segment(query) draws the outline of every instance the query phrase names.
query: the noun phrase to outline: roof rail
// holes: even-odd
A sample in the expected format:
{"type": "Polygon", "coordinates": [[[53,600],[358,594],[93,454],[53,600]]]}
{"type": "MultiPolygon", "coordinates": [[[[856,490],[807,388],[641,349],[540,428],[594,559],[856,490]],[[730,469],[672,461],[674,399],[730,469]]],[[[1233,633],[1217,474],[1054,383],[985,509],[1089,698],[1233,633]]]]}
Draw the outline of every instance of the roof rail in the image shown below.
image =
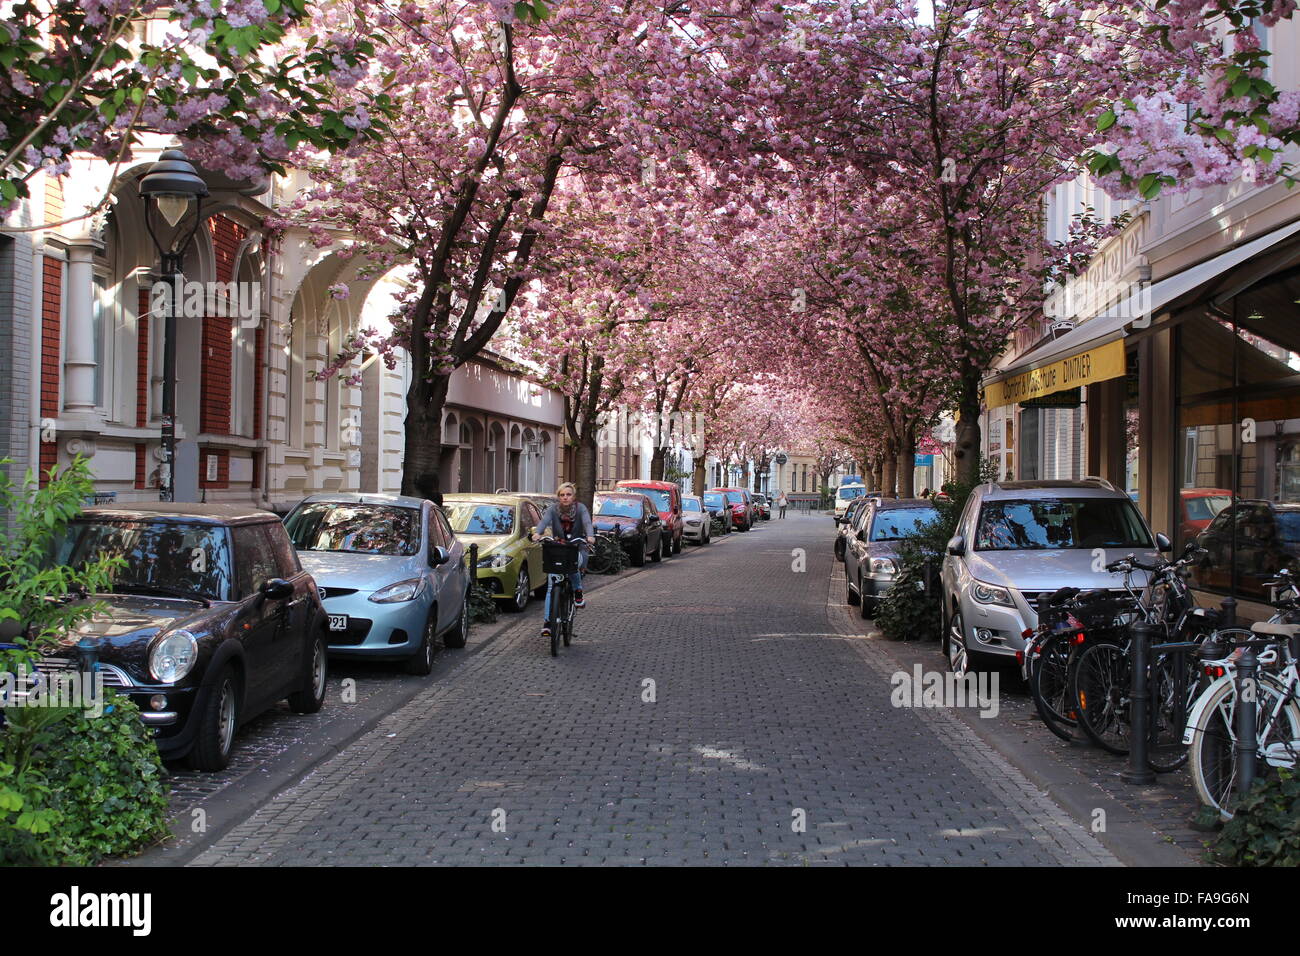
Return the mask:
{"type": "Polygon", "coordinates": [[[1099,476],[1083,476],[1082,481],[1093,482],[1097,483],[1106,489],[1113,491],[1117,490],[1110,481],[1099,476]]]}

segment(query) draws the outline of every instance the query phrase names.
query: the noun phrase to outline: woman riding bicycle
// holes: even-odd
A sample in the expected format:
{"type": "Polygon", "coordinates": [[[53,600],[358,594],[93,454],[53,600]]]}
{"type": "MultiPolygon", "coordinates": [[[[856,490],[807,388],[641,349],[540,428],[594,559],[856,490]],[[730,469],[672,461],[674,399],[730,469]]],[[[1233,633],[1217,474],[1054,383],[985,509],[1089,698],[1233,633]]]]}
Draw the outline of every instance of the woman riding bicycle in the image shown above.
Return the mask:
{"type": "MultiPolygon", "coordinates": [[[[566,542],[576,536],[586,539],[579,544],[578,571],[569,576],[574,592],[574,606],[580,608],[585,606],[581,582],[582,572],[587,562],[587,550],[595,541],[592,519],[587,507],[577,500],[577,489],[573,483],[565,482],[558,487],[556,493],[558,503],[548,507],[530,537],[534,541],[543,536],[550,536],[566,542]]],[[[552,619],[550,599],[548,595],[543,635],[548,636],[552,619]]]]}

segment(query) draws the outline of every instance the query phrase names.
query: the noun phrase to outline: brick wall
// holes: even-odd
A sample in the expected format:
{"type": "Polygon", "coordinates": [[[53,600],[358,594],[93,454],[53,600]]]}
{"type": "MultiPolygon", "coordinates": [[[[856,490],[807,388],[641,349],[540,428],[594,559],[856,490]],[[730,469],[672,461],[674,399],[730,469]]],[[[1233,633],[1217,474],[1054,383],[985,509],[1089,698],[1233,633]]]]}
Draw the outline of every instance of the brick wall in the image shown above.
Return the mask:
{"type": "Polygon", "coordinates": [[[229,487],[229,449],[222,449],[202,448],[200,452],[199,469],[199,487],[205,489],[224,489],[229,487]],[[215,481],[208,480],[208,459],[215,455],[218,460],[217,477],[215,481]]]}
{"type": "MultiPolygon", "coordinates": [[[[42,266],[43,273],[42,302],[41,392],[40,413],[42,418],[57,418],[60,410],[62,281],[64,264],[57,258],[45,256],[42,266]]],[[[41,486],[47,484],[46,473],[57,464],[57,443],[43,441],[40,445],[40,458],[41,486]]]]}
{"type": "Polygon", "coordinates": [[[135,489],[147,489],[149,486],[147,481],[148,471],[147,444],[143,443],[135,443],[135,489]]]}

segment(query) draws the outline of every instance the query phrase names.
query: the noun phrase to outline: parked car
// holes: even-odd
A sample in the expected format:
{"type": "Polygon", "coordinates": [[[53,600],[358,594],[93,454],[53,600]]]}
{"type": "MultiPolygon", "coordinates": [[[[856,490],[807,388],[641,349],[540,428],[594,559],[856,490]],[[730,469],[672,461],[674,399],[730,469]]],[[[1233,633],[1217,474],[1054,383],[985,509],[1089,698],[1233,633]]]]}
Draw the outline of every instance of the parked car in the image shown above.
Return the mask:
{"type": "Polygon", "coordinates": [[[770,520],[771,516],[770,506],[768,498],[764,495],[760,493],[755,493],[752,497],[759,518],[763,520],[770,520]]]}
{"type": "MultiPolygon", "coordinates": [[[[1124,576],[1095,569],[1099,558],[1104,564],[1132,553],[1148,564],[1172,546],[1164,535],[1153,536],[1143,517],[1126,494],[1099,478],[1076,481],[1015,481],[980,485],[971,493],[943,558],[941,581],[944,650],[955,673],[1012,658],[1024,645],[1022,632],[1037,626],[1037,597],[1065,586],[1121,591],[1124,576]]],[[[1145,583],[1139,572],[1134,583],[1145,583]]]]}
{"type": "Polygon", "coordinates": [[[1266,582],[1276,579],[1278,571],[1284,567],[1300,575],[1300,504],[1286,504],[1259,499],[1244,499],[1221,511],[1195,540],[1207,552],[1195,566],[1194,579],[1198,586],[1226,590],[1233,586],[1233,564],[1236,569],[1236,589],[1264,599],[1270,595],[1266,582]],[[1235,563],[1233,558],[1235,525],[1235,563]]]}
{"type": "Polygon", "coordinates": [[[42,671],[68,671],[79,667],[77,645],[86,638],[93,644],[105,686],[128,696],[138,705],[143,723],[152,730],[160,755],[169,761],[185,758],[193,769],[216,772],[228,765],[236,728],[284,699],[299,713],[315,713],[324,703],[327,670],[326,619],[315,580],[301,565],[279,520],[270,512],[237,505],[161,503],[149,506],[87,509],[71,521],[51,558],[53,565],[80,566],[106,555],[124,555],[128,563],[114,574],[110,591],[86,598],[106,608],[60,639],[58,648],[41,663],[42,671]]]}
{"type": "Polygon", "coordinates": [[[733,522],[733,527],[741,531],[748,531],[754,526],[754,512],[751,498],[748,490],[731,487],[719,487],[709,491],[721,493],[731,511],[733,522]]]}
{"type": "Polygon", "coordinates": [[[702,496],[704,505],[711,517],[719,519],[723,526],[722,534],[730,534],[734,529],[734,518],[732,509],[726,500],[725,494],[719,491],[706,491],[702,496]]]}
{"type": "Polygon", "coordinates": [[[541,544],[529,541],[529,534],[540,522],[540,514],[531,500],[519,495],[457,493],[444,496],[443,509],[453,532],[466,550],[477,543],[476,580],[510,611],[521,612],[526,608],[533,593],[545,589],[546,577],[542,567],[541,544]]]}
{"type": "Polygon", "coordinates": [[[553,494],[549,494],[533,492],[518,492],[518,496],[531,502],[536,509],[539,515],[543,515],[550,506],[558,503],[558,499],[553,494]]]}
{"type": "Polygon", "coordinates": [[[596,530],[615,534],[634,566],[644,566],[647,557],[656,563],[662,559],[665,539],[662,520],[649,498],[642,494],[633,492],[600,492],[593,497],[593,521],[596,530]]]}
{"type": "Polygon", "coordinates": [[[711,540],[711,514],[706,510],[702,498],[692,495],[682,495],[683,535],[684,539],[699,545],[708,545],[711,540]]]}
{"type": "Polygon", "coordinates": [[[841,521],[849,505],[855,499],[865,496],[867,492],[865,485],[858,483],[842,483],[838,488],[835,495],[834,510],[835,517],[841,521]]]}
{"type": "Polygon", "coordinates": [[[283,520],[301,561],[316,579],[329,619],[329,653],[342,658],[404,661],[409,674],[426,675],[431,671],[438,638],[449,648],[464,648],[468,634],[468,601],[469,571],[465,566],[465,549],[453,533],[442,510],[428,500],[392,494],[335,493],[308,496],[283,520]]]}
{"type": "Polygon", "coordinates": [[[672,482],[627,479],[616,482],[616,490],[634,491],[646,495],[656,507],[662,522],[665,536],[663,558],[682,551],[683,528],[680,486],[672,482]]]}
{"type": "Polygon", "coordinates": [[[1201,532],[1207,529],[1213,520],[1218,515],[1232,503],[1232,491],[1225,489],[1201,488],[1181,489],[1180,498],[1180,533],[1182,542],[1191,541],[1201,532]]]}
{"type": "Polygon", "coordinates": [[[849,524],[845,550],[846,600],[848,604],[859,604],[863,619],[873,616],[879,599],[891,588],[898,573],[898,549],[900,541],[919,527],[935,519],[939,514],[927,499],[896,499],[884,500],[863,498],[865,505],[855,513],[856,519],[849,524]]]}
{"type": "Polygon", "coordinates": [[[853,523],[860,514],[861,510],[869,504],[872,499],[858,498],[851,502],[844,516],[836,519],[837,526],[834,547],[834,553],[837,561],[844,561],[847,539],[852,530],[853,523]]]}

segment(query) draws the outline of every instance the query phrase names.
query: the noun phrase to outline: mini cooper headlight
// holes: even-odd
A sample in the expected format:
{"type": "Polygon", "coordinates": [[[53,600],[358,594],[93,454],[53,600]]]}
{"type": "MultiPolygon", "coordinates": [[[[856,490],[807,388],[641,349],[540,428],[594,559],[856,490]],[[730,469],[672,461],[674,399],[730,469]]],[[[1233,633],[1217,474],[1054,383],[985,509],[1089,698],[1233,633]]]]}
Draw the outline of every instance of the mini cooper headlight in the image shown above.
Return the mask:
{"type": "Polygon", "coordinates": [[[393,603],[408,602],[417,598],[422,592],[424,585],[424,577],[419,577],[398,582],[380,589],[369,596],[368,600],[375,603],[393,603]]]}
{"type": "Polygon", "coordinates": [[[973,598],[978,602],[985,604],[1014,607],[1008,591],[1003,588],[976,581],[973,584],[971,592],[973,598]]]}
{"type": "Polygon", "coordinates": [[[197,640],[193,634],[183,629],[177,629],[167,634],[153,646],[149,658],[149,669],[153,678],[161,683],[173,683],[182,679],[191,671],[197,659],[197,640]]]}

